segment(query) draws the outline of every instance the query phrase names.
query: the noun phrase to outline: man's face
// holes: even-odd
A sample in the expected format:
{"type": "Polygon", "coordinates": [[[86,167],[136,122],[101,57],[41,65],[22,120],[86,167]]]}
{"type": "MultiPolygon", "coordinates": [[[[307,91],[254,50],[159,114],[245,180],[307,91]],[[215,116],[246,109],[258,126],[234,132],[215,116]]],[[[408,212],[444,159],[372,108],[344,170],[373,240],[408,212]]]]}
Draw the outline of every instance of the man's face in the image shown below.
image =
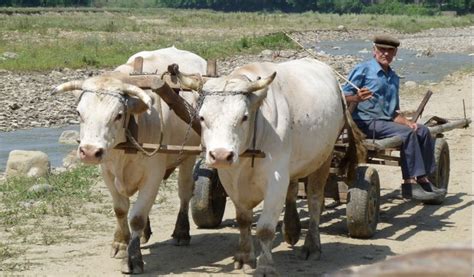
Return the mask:
{"type": "Polygon", "coordinates": [[[382,65],[384,68],[388,68],[389,64],[391,63],[397,52],[397,48],[387,48],[378,46],[374,46],[373,51],[374,56],[378,63],[382,65]]]}

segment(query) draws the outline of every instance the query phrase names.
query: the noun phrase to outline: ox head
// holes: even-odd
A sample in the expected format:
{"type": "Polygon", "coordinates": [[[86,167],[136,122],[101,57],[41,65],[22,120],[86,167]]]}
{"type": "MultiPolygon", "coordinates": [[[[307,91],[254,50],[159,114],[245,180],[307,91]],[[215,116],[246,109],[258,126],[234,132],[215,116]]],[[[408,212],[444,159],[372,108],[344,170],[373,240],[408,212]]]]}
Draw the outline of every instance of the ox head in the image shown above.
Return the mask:
{"type": "Polygon", "coordinates": [[[199,117],[201,122],[202,130],[201,134],[202,144],[206,149],[206,163],[210,166],[217,168],[222,168],[229,167],[234,164],[238,163],[239,155],[251,147],[251,143],[253,135],[253,128],[255,121],[256,112],[262,102],[266,97],[269,84],[275,79],[276,72],[266,78],[252,81],[243,75],[231,75],[226,77],[216,78],[209,78],[204,81],[199,78],[189,78],[189,75],[180,74],[179,77],[183,84],[200,92],[204,98],[202,105],[199,111],[199,117]]]}
{"type": "Polygon", "coordinates": [[[53,89],[52,94],[62,92],[80,90],[81,92],[78,100],[77,111],[80,121],[80,144],[78,148],[78,155],[82,162],[92,164],[96,164],[107,161],[107,151],[126,139],[125,128],[131,114],[139,114],[144,112],[152,106],[152,98],[138,87],[124,83],[120,80],[109,76],[99,76],[90,78],[84,81],[74,81],[62,84],[53,89]]]}

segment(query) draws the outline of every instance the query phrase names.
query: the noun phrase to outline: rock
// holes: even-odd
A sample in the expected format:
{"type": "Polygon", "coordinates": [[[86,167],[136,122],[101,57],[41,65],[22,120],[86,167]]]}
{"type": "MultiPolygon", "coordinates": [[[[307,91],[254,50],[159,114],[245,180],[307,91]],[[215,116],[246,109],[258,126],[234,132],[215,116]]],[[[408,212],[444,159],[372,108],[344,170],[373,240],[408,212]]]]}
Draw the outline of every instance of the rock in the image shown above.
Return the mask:
{"type": "Polygon", "coordinates": [[[413,88],[417,87],[417,83],[413,81],[408,81],[404,83],[405,86],[409,88],[413,88]]]}
{"type": "Polygon", "coordinates": [[[20,107],[22,106],[17,103],[9,103],[8,105],[11,110],[16,110],[20,108],[22,108],[20,107]]]}
{"type": "Polygon", "coordinates": [[[63,77],[64,74],[61,72],[53,70],[50,74],[51,77],[54,78],[58,78],[63,77]]]}
{"type": "Polygon", "coordinates": [[[28,189],[28,192],[31,192],[39,194],[44,194],[49,192],[53,190],[53,188],[51,185],[47,184],[36,184],[32,186],[28,189]]]}
{"type": "Polygon", "coordinates": [[[7,59],[16,59],[18,56],[18,54],[13,52],[5,52],[2,54],[2,58],[3,57],[7,59]]]}
{"type": "Polygon", "coordinates": [[[360,53],[364,54],[369,53],[369,50],[366,48],[363,49],[358,51],[358,53],[360,53]]]}
{"type": "Polygon", "coordinates": [[[61,144],[76,145],[77,145],[80,138],[79,133],[78,131],[72,130],[65,130],[67,131],[63,131],[59,138],[58,142],[61,144]]]}
{"type": "Polygon", "coordinates": [[[347,32],[347,29],[344,25],[340,25],[336,28],[340,31],[344,31],[347,32]]]}
{"type": "Polygon", "coordinates": [[[77,124],[81,123],[77,120],[73,119],[71,119],[67,120],[67,123],[70,124],[77,124]]]}
{"type": "Polygon", "coordinates": [[[39,177],[44,176],[50,172],[50,162],[48,156],[44,152],[38,151],[12,150],[9,154],[5,173],[8,178],[18,176],[39,177]]]}
{"type": "Polygon", "coordinates": [[[261,57],[272,57],[273,55],[273,51],[271,50],[265,49],[267,50],[263,50],[260,54],[261,57]]]}
{"type": "Polygon", "coordinates": [[[80,160],[77,155],[77,151],[75,150],[70,151],[68,154],[63,160],[63,167],[67,169],[70,169],[75,167],[80,164],[80,160]]]}

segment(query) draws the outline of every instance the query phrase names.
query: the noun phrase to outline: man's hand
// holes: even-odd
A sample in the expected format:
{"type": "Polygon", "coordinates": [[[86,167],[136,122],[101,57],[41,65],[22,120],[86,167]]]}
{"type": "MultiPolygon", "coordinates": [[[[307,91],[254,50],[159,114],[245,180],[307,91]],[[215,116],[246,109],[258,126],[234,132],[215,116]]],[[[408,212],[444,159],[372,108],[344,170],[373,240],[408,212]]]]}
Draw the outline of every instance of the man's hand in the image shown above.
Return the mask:
{"type": "Polygon", "coordinates": [[[404,125],[408,126],[409,127],[415,131],[417,130],[417,123],[410,120],[400,114],[399,114],[394,118],[394,122],[404,125]]]}
{"type": "Polygon", "coordinates": [[[368,100],[368,99],[372,98],[372,93],[368,88],[364,87],[360,89],[359,89],[356,94],[352,95],[345,96],[347,102],[351,103],[354,102],[356,103],[368,100]]]}
{"type": "Polygon", "coordinates": [[[364,87],[360,89],[359,89],[356,94],[359,100],[358,102],[366,101],[367,100],[371,98],[372,98],[372,93],[368,88],[364,87]]]}
{"type": "Polygon", "coordinates": [[[417,130],[417,123],[413,122],[408,120],[406,124],[408,124],[406,125],[415,131],[417,130]]]}

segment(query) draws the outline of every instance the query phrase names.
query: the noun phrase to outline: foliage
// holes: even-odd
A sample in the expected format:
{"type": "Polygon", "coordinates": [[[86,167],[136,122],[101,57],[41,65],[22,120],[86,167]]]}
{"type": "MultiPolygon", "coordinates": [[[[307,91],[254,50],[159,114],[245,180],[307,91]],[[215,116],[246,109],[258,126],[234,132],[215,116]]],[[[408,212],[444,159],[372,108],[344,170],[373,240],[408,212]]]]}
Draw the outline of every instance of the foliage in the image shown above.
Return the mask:
{"type": "Polygon", "coordinates": [[[28,245],[49,245],[59,243],[72,238],[78,239],[83,233],[76,230],[100,230],[104,229],[104,223],[97,220],[97,214],[110,214],[112,209],[102,203],[104,196],[93,189],[98,180],[99,174],[97,167],[81,166],[72,170],[42,178],[16,177],[0,181],[0,226],[2,230],[0,246],[0,272],[26,271],[30,266],[31,262],[20,257],[27,251],[28,245]],[[87,218],[79,221],[77,215],[87,213],[87,218]],[[44,189],[29,189],[34,185],[42,185],[44,189]],[[44,188],[45,184],[49,185],[49,189],[44,188]],[[86,204],[94,204],[87,208],[86,204]],[[96,211],[95,215],[90,211],[96,211]]]}
{"type": "Polygon", "coordinates": [[[316,11],[324,13],[332,12],[343,13],[358,13],[362,12],[392,14],[413,14],[424,15],[433,14],[443,10],[453,10],[459,13],[474,13],[472,0],[363,0],[256,0],[19,0],[0,0],[0,6],[17,7],[106,7],[139,8],[161,7],[193,9],[211,9],[221,11],[274,11],[293,12],[316,11]]]}
{"type": "Polygon", "coordinates": [[[0,191],[2,206],[0,210],[0,215],[2,228],[8,228],[23,223],[30,218],[40,218],[44,215],[49,214],[63,216],[71,214],[72,210],[76,208],[80,208],[84,202],[91,201],[99,201],[100,199],[91,192],[91,188],[96,182],[99,175],[96,167],[90,167],[82,166],[70,171],[65,172],[45,178],[34,178],[22,177],[10,178],[0,183],[0,191]],[[35,184],[47,184],[51,187],[51,191],[32,191],[28,190],[35,184]]]}
{"type": "Polygon", "coordinates": [[[396,0],[387,0],[383,3],[373,5],[365,7],[362,10],[363,13],[388,14],[399,15],[433,15],[437,13],[437,9],[433,8],[426,7],[421,5],[409,4],[404,4],[396,0]]]}

